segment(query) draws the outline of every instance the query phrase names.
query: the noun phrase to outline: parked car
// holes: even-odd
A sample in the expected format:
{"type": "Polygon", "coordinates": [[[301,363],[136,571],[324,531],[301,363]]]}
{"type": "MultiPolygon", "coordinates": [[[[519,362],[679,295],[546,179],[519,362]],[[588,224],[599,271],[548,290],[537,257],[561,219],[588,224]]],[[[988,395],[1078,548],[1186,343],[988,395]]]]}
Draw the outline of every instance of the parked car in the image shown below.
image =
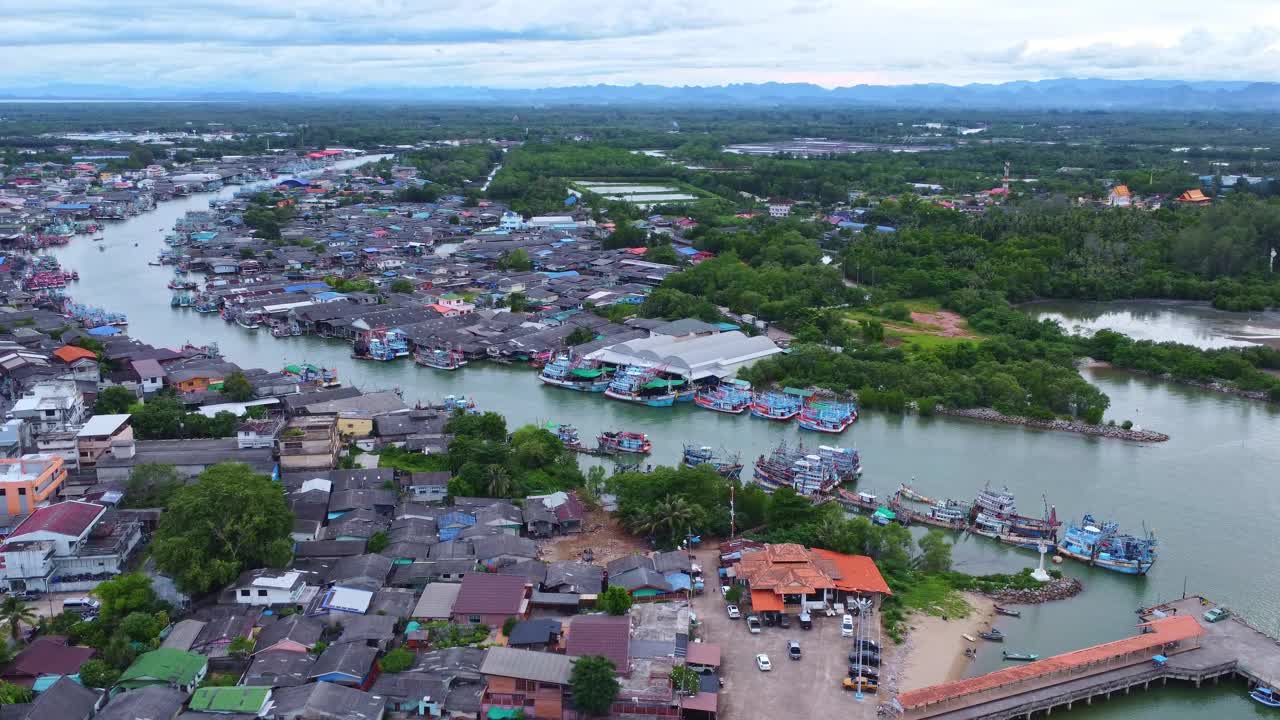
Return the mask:
{"type": "Polygon", "coordinates": [[[772,667],[771,662],[767,654],[762,653],[755,656],[756,665],[760,671],[765,672],[771,671],[772,667]]]}
{"type": "Polygon", "coordinates": [[[766,626],[772,627],[776,624],[776,619],[772,613],[766,613],[762,616],[763,624],[766,626]]]}
{"type": "Polygon", "coordinates": [[[1216,607],[1204,612],[1202,616],[1205,621],[1211,623],[1215,623],[1230,617],[1230,611],[1224,607],[1216,607]]]}
{"type": "Polygon", "coordinates": [[[849,614],[843,614],[841,622],[841,637],[852,637],[854,633],[853,617],[849,614]]]}
{"type": "Polygon", "coordinates": [[[741,614],[739,609],[735,604],[730,604],[726,606],[726,610],[727,614],[730,619],[741,619],[741,614]]]}
{"type": "Polygon", "coordinates": [[[89,597],[82,596],[80,597],[69,597],[63,600],[63,612],[74,612],[83,615],[92,614],[96,614],[100,607],[99,601],[89,597]]]}
{"type": "Polygon", "coordinates": [[[842,686],[844,690],[855,691],[861,689],[862,692],[872,693],[876,693],[878,689],[878,684],[877,680],[863,676],[864,677],[856,678],[847,677],[842,680],[842,686]]]}
{"type": "Polygon", "coordinates": [[[725,585],[721,585],[720,590],[722,597],[726,597],[729,590],[729,586],[725,585]]]}
{"type": "Polygon", "coordinates": [[[849,662],[854,663],[859,663],[876,667],[880,666],[881,659],[878,654],[855,650],[849,653],[848,658],[849,662]]]}
{"type": "Polygon", "coordinates": [[[855,642],[855,649],[860,647],[863,651],[869,651],[877,653],[882,652],[879,643],[871,640],[864,639],[858,642],[855,642]]]}
{"type": "Polygon", "coordinates": [[[791,627],[791,623],[789,615],[783,613],[778,616],[778,626],[784,629],[788,629],[791,627]]]}
{"type": "Polygon", "coordinates": [[[761,624],[759,618],[754,615],[750,615],[746,618],[746,622],[749,632],[753,634],[757,634],[761,633],[761,624]]]}
{"type": "Polygon", "coordinates": [[[849,665],[847,675],[853,679],[860,676],[874,680],[878,680],[878,670],[856,663],[849,665]]]}
{"type": "Polygon", "coordinates": [[[805,630],[812,630],[812,619],[810,613],[806,610],[800,613],[798,617],[800,627],[805,630]]]}
{"type": "Polygon", "coordinates": [[[790,640],[787,644],[787,650],[789,658],[793,660],[801,660],[801,648],[798,641],[790,640]]]}

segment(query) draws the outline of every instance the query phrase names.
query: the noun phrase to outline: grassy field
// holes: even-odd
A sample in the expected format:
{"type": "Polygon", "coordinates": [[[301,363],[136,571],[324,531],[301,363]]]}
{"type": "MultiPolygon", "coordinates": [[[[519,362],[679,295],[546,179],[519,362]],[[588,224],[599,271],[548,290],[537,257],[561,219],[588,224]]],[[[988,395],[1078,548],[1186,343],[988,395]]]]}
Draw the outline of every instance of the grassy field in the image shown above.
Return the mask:
{"type": "Polygon", "coordinates": [[[864,320],[878,320],[884,325],[886,342],[890,344],[898,344],[917,349],[927,349],[966,342],[982,341],[983,337],[972,331],[960,316],[942,309],[937,302],[929,300],[913,300],[902,303],[911,313],[925,315],[926,319],[895,320],[869,310],[846,310],[847,321],[854,323],[864,320]]]}

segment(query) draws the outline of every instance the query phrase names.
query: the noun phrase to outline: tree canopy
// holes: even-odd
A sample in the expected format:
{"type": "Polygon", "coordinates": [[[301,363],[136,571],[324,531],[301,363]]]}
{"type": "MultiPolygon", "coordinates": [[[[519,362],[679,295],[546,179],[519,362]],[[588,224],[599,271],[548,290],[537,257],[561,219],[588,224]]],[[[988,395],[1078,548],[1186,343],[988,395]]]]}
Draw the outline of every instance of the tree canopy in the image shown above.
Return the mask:
{"type": "Polygon", "coordinates": [[[620,685],[616,677],[616,669],[612,661],[602,656],[584,656],[576,659],[573,664],[570,681],[573,692],[573,703],[580,710],[592,716],[602,716],[608,713],[620,690],[620,685]]]}
{"type": "Polygon", "coordinates": [[[206,469],[195,482],[176,491],[161,518],[152,546],[152,553],[160,570],[173,577],[181,590],[193,594],[203,594],[232,582],[243,570],[266,566],[284,567],[291,558],[293,516],[286,503],[282,488],[268,477],[254,473],[246,464],[222,463],[206,469]]]}

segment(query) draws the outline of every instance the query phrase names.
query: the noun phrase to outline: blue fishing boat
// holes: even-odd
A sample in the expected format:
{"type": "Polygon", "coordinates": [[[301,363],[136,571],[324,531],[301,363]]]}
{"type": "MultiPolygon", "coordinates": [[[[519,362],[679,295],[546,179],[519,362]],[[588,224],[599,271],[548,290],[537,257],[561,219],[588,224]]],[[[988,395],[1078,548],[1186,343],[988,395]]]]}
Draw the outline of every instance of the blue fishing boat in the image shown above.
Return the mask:
{"type": "Polygon", "coordinates": [[[582,446],[577,428],[572,425],[565,424],[547,423],[544,428],[555,435],[566,448],[578,448],[582,446]]]}
{"type": "Polygon", "coordinates": [[[546,384],[577,391],[588,392],[603,392],[609,387],[611,380],[609,372],[598,363],[574,358],[568,355],[559,355],[543,367],[539,375],[539,380],[546,384]]]}
{"type": "Polygon", "coordinates": [[[1280,699],[1273,690],[1263,687],[1257,687],[1249,693],[1249,697],[1259,703],[1267,707],[1274,708],[1280,707],[1280,699]]]}
{"type": "Polygon", "coordinates": [[[1142,537],[1121,533],[1117,522],[1098,522],[1091,514],[1085,514],[1080,524],[1071,523],[1057,549],[1060,554],[1094,566],[1126,574],[1145,575],[1155,563],[1157,542],[1153,533],[1146,531],[1142,537]]]}
{"type": "Polygon", "coordinates": [[[750,407],[753,416],[776,421],[788,421],[796,417],[800,414],[803,404],[802,398],[796,395],[783,392],[766,391],[755,394],[750,407]]]}
{"type": "Polygon", "coordinates": [[[701,465],[709,465],[715,468],[720,475],[730,479],[736,479],[740,476],[743,466],[738,455],[733,455],[716,453],[711,447],[685,444],[682,459],[682,464],[688,467],[697,467],[701,465]]]}
{"type": "Polygon", "coordinates": [[[297,378],[300,384],[322,388],[328,388],[341,387],[338,378],[337,370],[324,368],[308,363],[286,365],[282,370],[283,373],[297,378]]]}
{"type": "Polygon", "coordinates": [[[676,397],[676,389],[685,382],[681,379],[669,379],[661,376],[661,368],[649,368],[638,366],[625,366],[615,374],[604,393],[606,397],[656,407],[667,407],[674,404],[676,397]]]}
{"type": "Polygon", "coordinates": [[[385,362],[410,355],[407,340],[403,332],[397,329],[384,330],[378,329],[369,331],[362,339],[357,341],[355,348],[354,356],[361,359],[367,359],[385,362]]]}
{"type": "Polygon", "coordinates": [[[444,397],[443,406],[446,410],[453,411],[461,410],[467,413],[477,413],[475,401],[464,395],[456,396],[451,394],[444,397]]]}
{"type": "Polygon", "coordinates": [[[626,431],[615,432],[611,431],[606,431],[597,436],[597,442],[599,449],[603,452],[616,452],[638,454],[647,454],[651,451],[652,445],[646,434],[626,431]]]}
{"type": "Polygon", "coordinates": [[[466,365],[467,361],[463,352],[458,349],[427,348],[419,347],[414,350],[414,362],[424,366],[445,370],[455,370],[466,365]]]}
{"type": "Polygon", "coordinates": [[[801,429],[832,434],[837,434],[843,432],[855,422],[858,416],[855,405],[851,402],[844,403],[836,402],[815,401],[805,405],[798,417],[798,424],[801,429]]]}
{"type": "Polygon", "coordinates": [[[695,393],[694,402],[697,406],[713,411],[731,414],[741,414],[750,409],[752,401],[750,386],[744,382],[743,384],[733,383],[723,384],[700,389],[695,393]]]}

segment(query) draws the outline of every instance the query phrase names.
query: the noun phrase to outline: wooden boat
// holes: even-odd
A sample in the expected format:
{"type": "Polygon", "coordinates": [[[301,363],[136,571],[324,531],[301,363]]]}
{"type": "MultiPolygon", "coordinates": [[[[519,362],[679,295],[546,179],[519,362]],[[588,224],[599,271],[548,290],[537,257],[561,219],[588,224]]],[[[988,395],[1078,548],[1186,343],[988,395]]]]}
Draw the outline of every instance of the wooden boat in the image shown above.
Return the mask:
{"type": "Polygon", "coordinates": [[[1004,642],[1004,636],[1002,632],[997,629],[993,628],[991,630],[978,632],[978,634],[982,639],[994,642],[1004,642]]]}
{"type": "Polygon", "coordinates": [[[976,637],[966,633],[961,635],[965,640],[972,643],[976,643],[976,637]]]}
{"type": "Polygon", "coordinates": [[[1267,707],[1274,708],[1280,707],[1280,699],[1275,692],[1268,688],[1258,687],[1253,690],[1249,693],[1249,697],[1259,703],[1267,707]]]}
{"type": "Polygon", "coordinates": [[[914,490],[911,485],[904,483],[900,485],[898,492],[905,500],[932,505],[936,505],[937,501],[914,490]]]}
{"type": "Polygon", "coordinates": [[[1019,610],[1007,608],[1000,605],[994,605],[994,611],[999,615],[1011,617],[1020,617],[1021,614],[1019,610]]]}
{"type": "Polygon", "coordinates": [[[1007,661],[1024,661],[1028,662],[1038,660],[1038,655],[1033,653],[1025,653],[1004,651],[1002,654],[1003,659],[1007,661]]]}

